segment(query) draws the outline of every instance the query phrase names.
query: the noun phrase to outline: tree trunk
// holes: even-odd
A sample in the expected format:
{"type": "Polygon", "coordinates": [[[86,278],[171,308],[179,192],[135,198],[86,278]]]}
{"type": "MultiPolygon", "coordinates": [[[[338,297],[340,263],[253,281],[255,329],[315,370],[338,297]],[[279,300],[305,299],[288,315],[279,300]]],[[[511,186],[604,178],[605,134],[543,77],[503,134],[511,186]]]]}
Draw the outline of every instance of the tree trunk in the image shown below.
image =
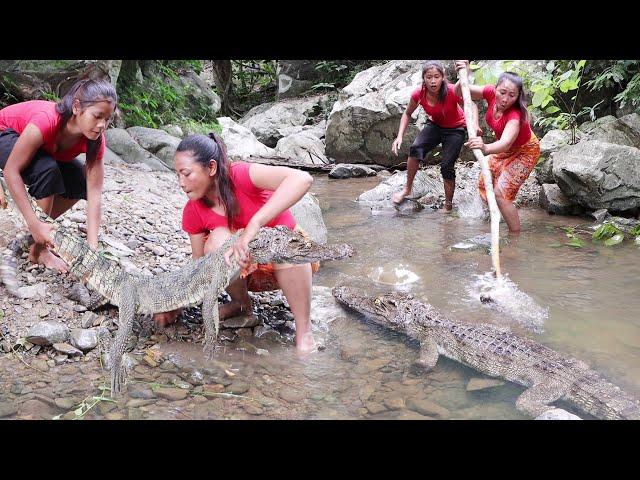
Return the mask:
{"type": "Polygon", "coordinates": [[[235,113],[233,109],[235,105],[235,97],[233,89],[232,74],[232,67],[231,60],[212,60],[213,75],[216,88],[221,99],[221,112],[224,116],[228,116],[232,113],[235,113]]]}

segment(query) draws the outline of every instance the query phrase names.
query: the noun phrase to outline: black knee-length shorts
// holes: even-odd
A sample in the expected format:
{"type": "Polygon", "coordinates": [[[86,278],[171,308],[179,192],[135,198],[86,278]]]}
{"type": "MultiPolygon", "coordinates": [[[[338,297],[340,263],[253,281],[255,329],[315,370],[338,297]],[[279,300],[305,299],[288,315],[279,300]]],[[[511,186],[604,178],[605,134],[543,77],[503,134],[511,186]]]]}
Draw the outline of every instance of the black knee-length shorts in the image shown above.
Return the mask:
{"type": "MultiPolygon", "coordinates": [[[[36,199],[42,199],[56,194],[69,199],[87,199],[85,164],[77,158],[70,162],[58,162],[48,153],[41,148],[36,152],[31,161],[23,171],[21,175],[30,195],[36,199]]],[[[0,169],[4,169],[10,154],[19,136],[17,132],[11,129],[0,131],[0,169]]]]}
{"type": "Polygon", "coordinates": [[[410,156],[423,162],[428,152],[441,143],[442,147],[441,172],[444,179],[455,179],[455,173],[454,164],[459,155],[466,138],[466,130],[464,127],[452,128],[443,128],[428,120],[426,124],[420,132],[410,147],[410,156]]]}

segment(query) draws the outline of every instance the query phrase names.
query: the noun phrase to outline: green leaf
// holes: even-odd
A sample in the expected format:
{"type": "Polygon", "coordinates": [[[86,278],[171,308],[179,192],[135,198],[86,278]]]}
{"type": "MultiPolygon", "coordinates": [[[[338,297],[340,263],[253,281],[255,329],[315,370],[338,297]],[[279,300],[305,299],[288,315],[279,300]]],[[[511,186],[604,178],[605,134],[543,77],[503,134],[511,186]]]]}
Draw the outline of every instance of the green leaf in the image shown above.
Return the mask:
{"type": "Polygon", "coordinates": [[[554,105],[551,105],[545,109],[545,112],[549,114],[552,114],[557,112],[560,111],[560,108],[554,105]]]}
{"type": "Polygon", "coordinates": [[[564,244],[572,247],[581,248],[585,245],[584,241],[579,238],[575,237],[574,237],[568,242],[564,244]]]}
{"type": "Polygon", "coordinates": [[[536,107],[539,107],[542,103],[548,96],[548,92],[547,89],[539,89],[534,95],[532,99],[532,105],[536,107]]]}
{"type": "Polygon", "coordinates": [[[604,241],[604,245],[607,246],[611,246],[616,245],[622,242],[625,236],[621,233],[619,233],[604,241]]]}

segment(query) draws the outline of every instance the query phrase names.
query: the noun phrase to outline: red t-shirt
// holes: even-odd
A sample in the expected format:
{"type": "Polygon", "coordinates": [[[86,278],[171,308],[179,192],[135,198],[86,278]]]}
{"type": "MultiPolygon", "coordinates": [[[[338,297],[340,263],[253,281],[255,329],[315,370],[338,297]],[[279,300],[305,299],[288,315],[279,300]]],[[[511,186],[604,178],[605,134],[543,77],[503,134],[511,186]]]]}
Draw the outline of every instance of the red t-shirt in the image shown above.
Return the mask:
{"type": "Polygon", "coordinates": [[[414,90],[410,98],[420,104],[435,124],[443,128],[456,128],[466,125],[465,120],[464,113],[460,105],[463,100],[455,94],[454,85],[448,84],[447,89],[448,92],[446,97],[444,103],[438,103],[433,106],[429,105],[425,96],[421,96],[422,90],[421,86],[414,90]]]}
{"type": "Polygon", "coordinates": [[[483,89],[483,98],[487,100],[488,106],[486,117],[487,123],[495,133],[497,139],[500,139],[508,121],[515,119],[520,123],[520,129],[518,135],[511,148],[523,145],[530,140],[532,133],[529,123],[521,120],[522,115],[518,107],[514,105],[504,112],[501,118],[496,121],[493,114],[496,96],[496,87],[493,85],[486,85],[483,89]]]}
{"type": "MultiPolygon", "coordinates": [[[[234,187],[239,209],[238,215],[232,220],[232,230],[237,230],[245,227],[253,216],[268,200],[274,192],[257,188],[251,180],[249,173],[250,163],[246,162],[235,162],[230,165],[231,180],[234,187]]],[[[227,216],[219,215],[206,205],[202,199],[194,201],[189,199],[183,210],[182,229],[189,234],[207,233],[219,227],[227,227],[227,216]]],[[[295,228],[296,222],[288,208],[265,226],[272,227],[283,225],[291,229],[295,228]]]]}
{"type": "MultiPolygon", "coordinates": [[[[62,123],[62,117],[56,112],[56,102],[37,100],[32,100],[8,106],[0,111],[0,131],[11,129],[21,134],[29,123],[34,124],[42,134],[44,143],[42,148],[56,160],[60,162],[69,162],[82,153],[86,153],[88,139],[84,137],[71,147],[54,153],[56,141],[56,135],[62,123]]],[[[106,142],[103,134],[102,136],[101,146],[97,156],[98,160],[102,159],[105,151],[106,142]]]]}

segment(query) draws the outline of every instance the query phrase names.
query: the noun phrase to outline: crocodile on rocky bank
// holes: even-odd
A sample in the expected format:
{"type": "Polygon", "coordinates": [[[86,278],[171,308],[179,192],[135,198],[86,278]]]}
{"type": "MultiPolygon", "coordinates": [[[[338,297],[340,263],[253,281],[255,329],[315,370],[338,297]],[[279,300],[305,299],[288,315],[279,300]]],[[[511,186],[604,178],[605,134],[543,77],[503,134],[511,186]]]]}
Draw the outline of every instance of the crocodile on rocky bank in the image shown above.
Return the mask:
{"type": "Polygon", "coordinates": [[[420,364],[429,369],[434,367],[440,355],[450,358],[490,376],[501,378],[526,387],[515,403],[518,410],[534,417],[546,416],[552,410],[569,418],[579,418],[561,409],[553,409],[551,403],[562,400],[597,418],[604,419],[640,419],[640,402],[603,378],[582,361],[559,353],[539,343],[513,333],[509,329],[483,324],[466,324],[452,321],[432,306],[414,299],[411,295],[395,292],[375,296],[354,287],[340,285],[333,288],[333,294],[337,300],[385,327],[402,332],[420,342],[420,364]]]}

